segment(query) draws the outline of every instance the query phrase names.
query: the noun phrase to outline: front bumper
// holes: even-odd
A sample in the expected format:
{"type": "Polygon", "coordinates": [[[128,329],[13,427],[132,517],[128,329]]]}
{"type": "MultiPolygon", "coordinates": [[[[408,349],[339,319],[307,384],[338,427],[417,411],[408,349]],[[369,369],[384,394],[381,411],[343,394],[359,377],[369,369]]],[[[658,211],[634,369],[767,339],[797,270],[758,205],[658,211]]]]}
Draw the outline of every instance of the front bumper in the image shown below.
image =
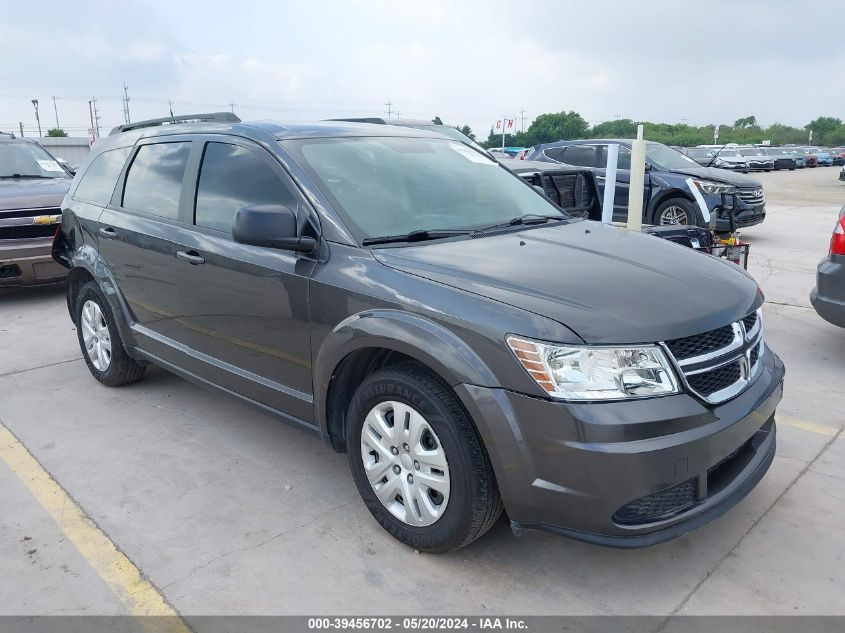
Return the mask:
{"type": "Polygon", "coordinates": [[[51,254],[52,237],[42,238],[7,240],[0,241],[0,286],[10,286],[31,285],[51,283],[59,281],[66,277],[68,270],[54,261],[51,254]]]}
{"type": "Polygon", "coordinates": [[[765,474],[775,454],[775,409],[782,396],[784,366],[774,353],[767,349],[759,377],[740,395],[713,408],[687,394],[625,402],[577,404],[550,401],[501,390],[462,385],[456,389],[481,430],[493,463],[506,509],[516,532],[526,529],[541,529],[600,544],[621,547],[641,547],[668,540],[705,524],[740,501],[765,474]],[[670,504],[631,522],[631,506],[644,507],[661,496],[670,498],[670,504]],[[675,490],[692,491],[692,502],[671,508],[671,500],[675,490]]]}
{"type": "Polygon", "coordinates": [[[831,255],[820,262],[817,268],[817,285],[811,292],[810,297],[811,303],[818,314],[827,321],[840,327],[845,327],[845,256],[837,255],[831,255]]]}

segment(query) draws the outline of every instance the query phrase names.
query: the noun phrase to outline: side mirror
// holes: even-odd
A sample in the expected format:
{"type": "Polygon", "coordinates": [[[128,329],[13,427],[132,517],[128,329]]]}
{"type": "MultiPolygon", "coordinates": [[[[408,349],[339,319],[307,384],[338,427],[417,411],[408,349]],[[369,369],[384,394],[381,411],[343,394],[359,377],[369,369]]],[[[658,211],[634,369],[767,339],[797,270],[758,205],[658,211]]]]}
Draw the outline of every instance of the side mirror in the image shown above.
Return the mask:
{"type": "Polygon", "coordinates": [[[312,253],[316,247],[316,239],[306,236],[297,236],[297,221],[295,212],[284,205],[252,205],[240,208],[236,213],[233,224],[233,237],[236,242],[249,245],[280,249],[303,253],[312,253]]]}

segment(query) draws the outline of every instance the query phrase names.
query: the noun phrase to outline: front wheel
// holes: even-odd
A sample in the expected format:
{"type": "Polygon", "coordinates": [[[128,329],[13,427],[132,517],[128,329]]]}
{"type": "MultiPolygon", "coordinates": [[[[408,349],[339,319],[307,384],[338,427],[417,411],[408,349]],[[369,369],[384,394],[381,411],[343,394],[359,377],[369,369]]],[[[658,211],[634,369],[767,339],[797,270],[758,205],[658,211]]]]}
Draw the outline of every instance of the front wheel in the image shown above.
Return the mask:
{"type": "Polygon", "coordinates": [[[356,390],[347,417],[347,451],[352,475],[361,496],[374,518],[395,538],[420,551],[440,553],[464,547],[485,533],[502,513],[502,503],[488,455],[475,427],[448,384],[426,367],[413,363],[402,363],[373,373],[356,390]]]}
{"type": "Polygon", "coordinates": [[[704,226],[704,221],[694,202],[688,200],[684,198],[672,198],[661,203],[653,212],[652,223],[658,225],[691,225],[704,226]]]}

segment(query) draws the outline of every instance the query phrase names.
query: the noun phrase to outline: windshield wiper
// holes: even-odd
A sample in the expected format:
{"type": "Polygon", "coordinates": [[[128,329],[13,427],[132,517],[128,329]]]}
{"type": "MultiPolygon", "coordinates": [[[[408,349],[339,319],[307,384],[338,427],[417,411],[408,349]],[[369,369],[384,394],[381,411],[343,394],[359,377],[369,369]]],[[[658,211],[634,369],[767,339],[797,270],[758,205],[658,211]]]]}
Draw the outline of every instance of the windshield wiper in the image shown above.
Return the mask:
{"type": "Polygon", "coordinates": [[[404,242],[413,242],[437,239],[469,234],[471,230],[427,230],[423,229],[412,231],[406,234],[366,238],[362,242],[363,246],[404,242]]]}
{"type": "Polygon", "coordinates": [[[481,233],[498,229],[521,225],[531,225],[544,224],[550,221],[563,221],[571,219],[567,216],[561,215],[527,214],[513,218],[505,223],[496,224],[478,229],[474,232],[481,233]]]}
{"type": "Polygon", "coordinates": [[[719,148],[705,167],[710,167],[713,163],[718,157],[722,150],[723,150],[727,147],[727,143],[726,143],[720,148],[719,148]]]}
{"type": "Polygon", "coordinates": [[[34,174],[22,174],[16,173],[9,175],[4,175],[0,176],[0,179],[32,179],[55,178],[50,176],[45,176],[34,174]]]}

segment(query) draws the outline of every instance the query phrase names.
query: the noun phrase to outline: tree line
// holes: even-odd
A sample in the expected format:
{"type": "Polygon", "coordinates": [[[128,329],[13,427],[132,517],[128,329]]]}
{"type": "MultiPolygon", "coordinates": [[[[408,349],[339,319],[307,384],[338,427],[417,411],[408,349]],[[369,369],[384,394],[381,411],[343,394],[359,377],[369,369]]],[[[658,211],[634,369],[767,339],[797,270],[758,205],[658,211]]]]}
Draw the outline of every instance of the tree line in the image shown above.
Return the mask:
{"type": "MultiPolygon", "coordinates": [[[[720,125],[718,143],[754,144],[769,140],[772,145],[795,144],[807,144],[810,130],[813,134],[812,144],[817,145],[836,146],[845,145],[845,124],[837,117],[818,117],[802,128],[776,123],[766,127],[758,125],[755,115],[737,119],[732,125],[720,125]]],[[[525,131],[505,136],[505,145],[530,147],[538,144],[564,140],[592,138],[617,138],[630,139],[636,137],[637,123],[630,119],[619,119],[603,122],[592,126],[576,111],[540,114],[525,131]]],[[[714,143],[714,125],[700,126],[647,122],[641,122],[644,126],[644,135],[647,140],[660,142],[668,145],[689,146],[714,143]]],[[[501,147],[502,137],[491,129],[488,138],[480,143],[486,147],[501,147]]],[[[468,125],[458,128],[475,138],[468,125]]]]}

